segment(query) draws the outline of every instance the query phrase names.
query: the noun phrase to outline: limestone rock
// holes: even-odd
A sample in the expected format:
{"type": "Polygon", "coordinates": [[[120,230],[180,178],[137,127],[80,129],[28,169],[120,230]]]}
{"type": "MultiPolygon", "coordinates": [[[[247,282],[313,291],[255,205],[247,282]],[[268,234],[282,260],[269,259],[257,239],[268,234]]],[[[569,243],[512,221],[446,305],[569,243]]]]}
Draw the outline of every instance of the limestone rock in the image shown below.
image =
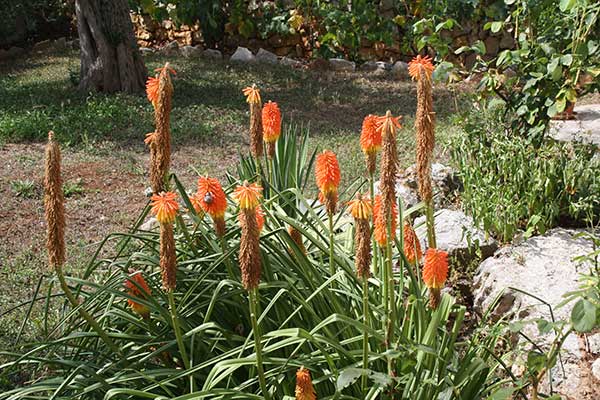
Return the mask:
{"type": "MultiPolygon", "coordinates": [[[[476,225],[471,217],[458,210],[443,209],[435,213],[435,223],[434,228],[436,235],[437,248],[448,252],[450,256],[464,262],[470,260],[476,254],[475,250],[480,249],[482,259],[492,256],[498,247],[497,242],[476,225]]],[[[416,232],[421,241],[422,247],[424,249],[428,248],[427,237],[427,230],[424,216],[420,216],[415,220],[416,232]]]]}
{"type": "Polygon", "coordinates": [[[51,48],[52,45],[51,40],[47,39],[49,40],[45,40],[35,43],[32,49],[33,52],[40,52],[45,51],[51,48]]]}
{"type": "MultiPolygon", "coordinates": [[[[591,265],[574,261],[575,257],[590,254],[594,250],[591,241],[575,236],[581,230],[569,230],[555,227],[544,235],[528,239],[521,244],[508,246],[497,252],[494,256],[483,261],[477,271],[474,284],[474,305],[477,312],[486,312],[494,300],[499,296],[499,304],[492,312],[492,318],[508,317],[515,316],[520,319],[533,320],[539,319],[552,320],[548,306],[520,291],[539,297],[551,306],[556,320],[569,320],[573,304],[557,307],[564,299],[563,294],[576,290],[579,286],[579,273],[587,270],[591,265]]],[[[555,390],[568,398],[579,399],[587,368],[589,364],[582,362],[585,355],[585,348],[577,335],[571,333],[565,341],[561,351],[566,374],[562,374],[560,365],[552,369],[553,383],[555,390]]],[[[547,350],[554,337],[553,333],[539,333],[536,323],[524,325],[521,331],[538,345],[547,350]]],[[[514,341],[528,348],[530,345],[520,336],[516,336],[514,341]]],[[[582,388],[588,392],[595,388],[582,388]]],[[[547,379],[542,388],[548,384],[547,379]]]]}
{"type": "Polygon", "coordinates": [[[205,49],[202,54],[204,58],[206,58],[214,60],[222,60],[222,55],[221,51],[214,49],[205,49]]]}
{"type": "Polygon", "coordinates": [[[278,59],[277,55],[262,48],[261,47],[256,55],[256,58],[259,63],[273,64],[277,64],[278,63],[278,59]]]}
{"type": "Polygon", "coordinates": [[[140,47],[139,49],[142,56],[145,56],[150,55],[154,53],[154,50],[152,48],[144,47],[140,47]]]}
{"type": "Polygon", "coordinates": [[[396,61],[393,65],[391,69],[392,73],[394,77],[395,78],[399,80],[408,80],[410,77],[408,71],[408,65],[406,62],[400,61],[396,61]]]}
{"type": "Polygon", "coordinates": [[[190,58],[199,57],[202,53],[202,48],[199,46],[186,46],[188,45],[181,47],[181,54],[186,58],[190,58]]]}
{"type": "Polygon", "coordinates": [[[591,367],[592,374],[595,379],[599,381],[600,381],[600,357],[593,362],[593,363],[591,367]]]}
{"type": "Polygon", "coordinates": [[[294,68],[298,68],[302,67],[303,64],[299,61],[288,57],[282,57],[279,61],[280,64],[286,66],[294,68]]]}
{"type": "Polygon", "coordinates": [[[600,104],[591,104],[589,105],[576,106],[574,110],[576,113],[576,119],[564,121],[551,121],[548,133],[549,136],[558,141],[590,143],[600,146],[600,104]]]}
{"type": "Polygon", "coordinates": [[[336,58],[330,58],[329,61],[332,70],[339,72],[354,72],[356,67],[355,63],[344,59],[336,58]]]}
{"type": "Polygon", "coordinates": [[[179,49],[179,45],[177,41],[174,40],[162,47],[159,51],[161,54],[166,55],[174,55],[178,53],[179,49]]]}
{"type": "Polygon", "coordinates": [[[252,52],[248,49],[244,47],[238,46],[235,52],[230,58],[230,62],[245,63],[254,63],[256,62],[256,58],[252,52]]]}
{"type": "Polygon", "coordinates": [[[309,63],[308,68],[312,70],[319,71],[326,71],[330,69],[330,64],[328,60],[320,58],[315,59],[309,63]]]}
{"type": "MultiPolygon", "coordinates": [[[[437,209],[451,202],[456,192],[460,191],[462,187],[462,183],[453,169],[440,163],[433,163],[431,167],[433,188],[434,192],[434,202],[437,209]]],[[[404,185],[416,191],[418,190],[418,181],[417,177],[416,164],[413,164],[399,175],[399,181],[404,185]]]]}

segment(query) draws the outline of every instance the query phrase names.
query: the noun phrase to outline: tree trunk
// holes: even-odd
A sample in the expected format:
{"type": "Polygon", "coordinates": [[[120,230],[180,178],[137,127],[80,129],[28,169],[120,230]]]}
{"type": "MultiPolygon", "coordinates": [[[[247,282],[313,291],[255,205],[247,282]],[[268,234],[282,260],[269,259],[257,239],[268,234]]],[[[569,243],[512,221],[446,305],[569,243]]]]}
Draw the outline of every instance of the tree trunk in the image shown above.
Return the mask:
{"type": "Polygon", "coordinates": [[[129,8],[127,0],[76,0],[75,4],[79,39],[80,39],[81,57],[80,79],[79,88],[85,91],[114,92],[143,93],[147,76],[147,70],[140,53],[134,36],[133,27],[129,14],[129,8]]]}

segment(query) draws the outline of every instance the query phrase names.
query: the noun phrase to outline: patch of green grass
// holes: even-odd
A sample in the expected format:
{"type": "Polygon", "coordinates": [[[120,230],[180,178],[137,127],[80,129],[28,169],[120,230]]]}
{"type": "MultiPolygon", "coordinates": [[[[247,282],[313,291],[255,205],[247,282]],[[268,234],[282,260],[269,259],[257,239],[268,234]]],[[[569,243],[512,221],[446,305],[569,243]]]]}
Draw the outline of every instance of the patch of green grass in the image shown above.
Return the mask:
{"type": "Polygon", "coordinates": [[[34,180],[13,180],[10,184],[12,190],[16,196],[28,199],[34,198],[36,194],[36,188],[34,180]]]}
{"type": "Polygon", "coordinates": [[[83,184],[81,180],[77,180],[75,181],[65,182],[63,185],[63,190],[64,196],[68,198],[71,197],[83,194],[85,190],[83,186],[83,184]]]}

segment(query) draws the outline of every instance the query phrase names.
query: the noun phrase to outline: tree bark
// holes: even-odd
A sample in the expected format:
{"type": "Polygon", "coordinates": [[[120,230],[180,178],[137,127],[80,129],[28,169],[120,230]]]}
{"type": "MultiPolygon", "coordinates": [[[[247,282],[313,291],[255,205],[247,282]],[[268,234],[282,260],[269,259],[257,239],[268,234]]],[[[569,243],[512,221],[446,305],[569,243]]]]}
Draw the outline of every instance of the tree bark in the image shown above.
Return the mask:
{"type": "Polygon", "coordinates": [[[147,76],[147,70],[140,53],[135,39],[127,0],[76,0],[75,4],[79,39],[80,38],[81,60],[79,89],[85,91],[143,93],[147,76]]]}

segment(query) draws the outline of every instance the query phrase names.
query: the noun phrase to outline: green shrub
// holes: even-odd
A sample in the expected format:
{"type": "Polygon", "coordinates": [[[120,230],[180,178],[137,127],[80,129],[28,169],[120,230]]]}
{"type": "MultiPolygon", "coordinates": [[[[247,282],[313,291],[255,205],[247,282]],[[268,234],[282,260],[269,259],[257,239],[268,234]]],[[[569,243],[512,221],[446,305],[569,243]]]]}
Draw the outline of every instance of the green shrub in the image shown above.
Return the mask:
{"type": "MultiPolygon", "coordinates": [[[[497,351],[505,332],[503,323],[490,323],[485,315],[468,339],[462,337],[466,308],[457,304],[451,296],[444,293],[436,311],[428,306],[426,288],[405,261],[401,251],[394,251],[394,262],[401,266],[396,273],[397,323],[393,325],[393,343],[385,343],[380,276],[373,276],[369,281],[367,296],[371,312],[366,322],[362,317],[362,285],[357,279],[352,258],[352,224],[343,218],[344,212],[335,221],[334,261],[335,273],[330,275],[328,254],[329,230],[319,207],[315,207],[303,194],[313,158],[305,136],[286,130],[280,139],[271,171],[276,182],[263,204],[267,221],[260,238],[262,265],[259,319],[267,387],[274,399],[293,399],[295,371],[302,365],[311,371],[318,398],[365,399],[409,398],[413,400],[485,398],[513,381],[501,377],[506,368],[497,351]],[[369,370],[361,370],[363,333],[366,326],[369,336],[369,370]],[[303,234],[306,255],[300,250],[286,230],[291,224],[303,234]],[[359,379],[364,373],[370,378],[364,392],[359,379]]],[[[237,253],[241,239],[235,211],[226,215],[226,234],[223,242],[215,235],[210,218],[196,214],[184,188],[174,175],[170,179],[188,209],[176,223],[177,265],[177,287],[173,294],[190,368],[183,368],[166,294],[160,287],[159,233],[134,228],[128,233],[110,235],[100,246],[99,255],[116,243],[117,254],[107,259],[94,258],[81,278],[69,278],[70,285],[80,299],[80,306],[94,316],[118,346],[118,352],[112,351],[74,310],[68,308],[43,341],[25,346],[22,351],[6,350],[0,356],[10,360],[3,365],[2,373],[10,383],[27,373],[37,378],[34,383],[0,393],[0,399],[138,399],[142,398],[201,399],[259,399],[256,360],[246,294],[240,282],[237,253]],[[146,299],[134,298],[122,287],[131,267],[143,271],[153,295],[146,299]],[[126,305],[131,298],[149,308],[149,319],[143,319],[126,305]]],[[[247,159],[239,170],[241,176],[230,175],[235,185],[254,170],[247,159]]],[[[351,193],[341,192],[339,197],[348,199],[351,193]]],[[[148,206],[138,220],[144,221],[148,206]]],[[[233,185],[225,189],[229,195],[233,185]]]]}
{"type": "Polygon", "coordinates": [[[504,117],[496,110],[482,110],[466,120],[463,134],[456,137],[452,145],[452,156],[457,165],[464,184],[463,202],[465,207],[482,225],[504,241],[508,241],[521,230],[526,230],[528,234],[535,232],[542,233],[559,222],[582,225],[589,221],[598,220],[600,212],[600,159],[594,156],[596,146],[563,143],[547,140],[539,147],[533,140],[512,134],[504,117]]]}

